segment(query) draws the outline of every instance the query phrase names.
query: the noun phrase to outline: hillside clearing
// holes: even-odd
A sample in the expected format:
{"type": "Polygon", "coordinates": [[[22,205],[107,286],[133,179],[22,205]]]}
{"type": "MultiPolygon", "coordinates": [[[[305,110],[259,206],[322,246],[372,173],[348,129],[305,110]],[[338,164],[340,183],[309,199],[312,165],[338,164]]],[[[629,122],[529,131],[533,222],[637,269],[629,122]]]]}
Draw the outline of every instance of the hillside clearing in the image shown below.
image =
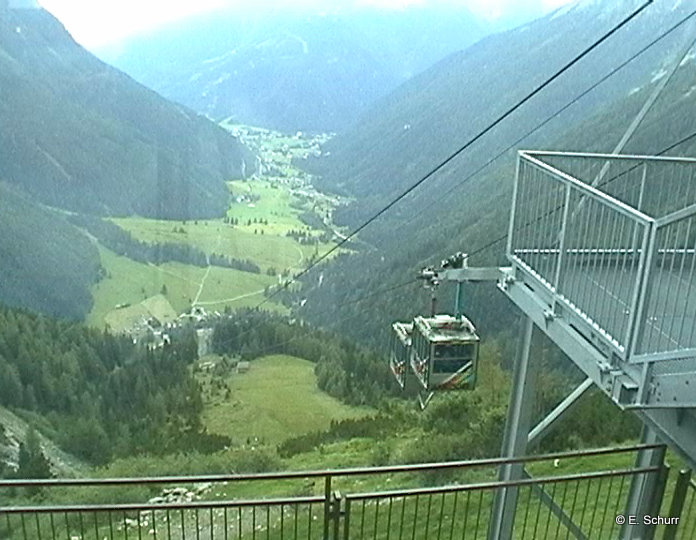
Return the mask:
{"type": "MultiPolygon", "coordinates": [[[[107,275],[92,287],[94,305],[87,319],[88,324],[101,328],[108,322],[114,331],[120,331],[127,328],[132,318],[128,312],[134,310],[136,316],[148,311],[155,301],[152,297],[162,294],[169,304],[176,314],[188,311],[199,290],[201,282],[208,269],[179,263],[167,263],[159,266],[140,263],[114,253],[100,246],[101,263],[107,275]],[[129,308],[142,303],[146,304],[133,310],[129,308]],[[117,313],[123,310],[129,311],[123,316],[117,313]]],[[[199,300],[208,309],[222,311],[225,307],[236,308],[254,306],[262,300],[264,287],[277,283],[276,277],[260,274],[255,274],[228,268],[212,267],[202,289],[199,300]]],[[[267,302],[268,309],[283,309],[272,302],[267,302]]],[[[172,314],[165,306],[167,313],[172,314]]]]}
{"type": "Polygon", "coordinates": [[[227,435],[237,443],[257,441],[269,444],[277,444],[290,437],[328,428],[331,422],[349,418],[355,418],[369,414],[373,409],[345,405],[317,388],[313,362],[285,355],[274,355],[252,360],[248,373],[232,374],[226,379],[232,397],[208,404],[203,417],[204,422],[210,432],[227,435]]]}

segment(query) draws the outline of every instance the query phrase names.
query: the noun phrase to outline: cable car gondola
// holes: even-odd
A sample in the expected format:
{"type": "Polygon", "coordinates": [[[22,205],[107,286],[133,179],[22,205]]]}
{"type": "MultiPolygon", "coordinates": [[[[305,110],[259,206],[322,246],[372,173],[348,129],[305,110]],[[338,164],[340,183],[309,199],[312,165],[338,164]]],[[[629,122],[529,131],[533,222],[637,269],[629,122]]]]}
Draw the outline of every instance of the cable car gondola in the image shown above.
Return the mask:
{"type": "Polygon", "coordinates": [[[436,315],[432,317],[415,317],[413,325],[411,363],[412,370],[423,389],[429,392],[444,390],[453,390],[474,389],[477,369],[479,338],[472,323],[465,316],[455,317],[448,315],[436,315]]]}
{"type": "Polygon", "coordinates": [[[391,349],[389,359],[391,371],[402,389],[406,389],[409,367],[420,388],[419,397],[422,409],[426,406],[436,391],[449,390],[466,390],[475,388],[477,373],[479,345],[480,340],[471,321],[460,313],[462,269],[466,267],[466,256],[460,253],[444,262],[442,267],[460,271],[448,275],[446,271],[437,271],[431,268],[423,269],[419,277],[425,281],[426,287],[432,290],[432,313],[431,317],[419,316],[415,317],[412,322],[397,322],[392,325],[391,349]],[[454,316],[445,314],[435,314],[435,291],[442,276],[457,283],[457,290],[454,316]]]}

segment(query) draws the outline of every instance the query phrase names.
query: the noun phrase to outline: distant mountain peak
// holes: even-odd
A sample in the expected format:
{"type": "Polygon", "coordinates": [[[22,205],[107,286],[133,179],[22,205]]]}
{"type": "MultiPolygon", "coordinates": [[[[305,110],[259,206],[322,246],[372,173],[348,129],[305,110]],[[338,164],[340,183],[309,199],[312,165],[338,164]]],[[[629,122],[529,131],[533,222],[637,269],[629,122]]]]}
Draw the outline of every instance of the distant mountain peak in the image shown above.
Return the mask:
{"type": "Polygon", "coordinates": [[[368,8],[338,9],[319,14],[292,10],[271,14],[241,14],[232,12],[200,17],[176,24],[145,37],[134,38],[125,43],[114,54],[104,53],[105,59],[165,96],[219,120],[232,115],[241,122],[288,131],[335,131],[349,125],[372,104],[415,73],[419,73],[441,58],[472,43],[490,31],[490,26],[461,7],[435,5],[399,10],[368,8]]]}

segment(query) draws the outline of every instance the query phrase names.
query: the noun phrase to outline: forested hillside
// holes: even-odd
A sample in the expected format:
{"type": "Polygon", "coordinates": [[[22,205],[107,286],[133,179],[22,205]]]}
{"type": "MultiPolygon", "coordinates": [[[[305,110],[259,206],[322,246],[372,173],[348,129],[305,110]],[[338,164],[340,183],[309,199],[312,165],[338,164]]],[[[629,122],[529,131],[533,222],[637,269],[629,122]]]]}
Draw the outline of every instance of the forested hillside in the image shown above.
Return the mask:
{"type": "Polygon", "coordinates": [[[0,311],[0,405],[12,409],[40,428],[64,449],[94,464],[103,464],[115,457],[144,453],[161,454],[185,450],[213,451],[227,442],[223,437],[205,435],[200,422],[202,403],[199,387],[192,377],[189,366],[197,358],[194,334],[184,332],[170,345],[155,350],[133,345],[130,339],[98,332],[77,324],[64,322],[2,307],[0,311]]]}
{"type": "MultiPolygon", "coordinates": [[[[341,421],[325,431],[290,438],[277,447],[281,456],[286,457],[309,451],[328,443],[358,437],[374,438],[374,455],[379,463],[437,461],[490,456],[499,451],[509,394],[511,353],[499,344],[503,341],[489,337],[482,346],[479,366],[479,382],[475,390],[438,394],[425,413],[417,412],[416,395],[411,391],[402,392],[392,378],[385,353],[341,336],[259,311],[247,311],[223,320],[216,326],[212,345],[219,354],[231,354],[250,361],[261,355],[276,354],[298,355],[314,362],[318,385],[326,392],[348,403],[378,406],[376,417],[341,421]],[[407,443],[396,454],[395,441],[404,432],[407,443]]],[[[638,422],[632,414],[619,412],[610,400],[597,391],[583,401],[544,442],[544,450],[607,444],[636,436],[638,422]]],[[[537,386],[540,390],[534,408],[535,420],[540,420],[573,386],[578,373],[564,373],[555,362],[554,347],[538,336],[533,343],[533,353],[543,367],[539,370],[537,386]]]]}
{"type": "MultiPolygon", "coordinates": [[[[418,269],[459,251],[477,254],[469,264],[502,264],[515,168],[515,150],[522,148],[611,152],[658,83],[683,56],[693,37],[680,28],[530,136],[535,129],[686,15],[689,7],[682,3],[674,6],[663,4],[653,6],[470,148],[359,235],[377,249],[342,257],[322,268],[321,285],[316,272],[305,277],[307,300],[298,312],[307,319],[347,331],[362,339],[385,343],[389,320],[404,320],[427,309],[428,297],[414,284],[360,303],[354,301],[366,293],[407,281],[418,269]],[[376,320],[386,321],[380,326],[372,323],[376,320]]],[[[326,144],[324,155],[305,163],[314,171],[323,175],[322,187],[353,195],[359,201],[344,208],[336,217],[353,227],[406,189],[624,17],[639,3],[581,2],[556,14],[504,34],[490,37],[436,65],[383,100],[363,121],[360,128],[345,132],[326,144]]],[[[693,81],[696,71],[692,55],[688,55],[623,152],[656,153],[693,132],[693,81]]],[[[492,285],[467,286],[464,307],[484,336],[509,331],[514,312],[492,285]]],[[[687,142],[671,150],[672,154],[690,155],[694,147],[687,142]]],[[[450,291],[441,286],[441,307],[450,308],[450,291]]]]}
{"type": "Polygon", "coordinates": [[[0,182],[0,280],[0,298],[7,305],[27,308],[52,315],[80,320],[92,307],[92,298],[88,289],[100,278],[100,264],[98,250],[87,237],[68,222],[63,215],[48,210],[33,203],[6,183],[0,182]]]}
{"type": "Polygon", "coordinates": [[[179,218],[219,215],[225,210],[227,195],[223,181],[244,175],[245,162],[252,166],[254,157],[225,131],[194,112],[168,102],[123,74],[101,62],[74,42],[62,25],[48,13],[39,9],[10,9],[0,12],[0,177],[26,191],[33,198],[51,206],[102,214],[117,213],[179,218]]]}
{"type": "Polygon", "coordinates": [[[314,362],[319,387],[331,395],[351,404],[365,404],[376,405],[381,399],[394,394],[395,386],[382,355],[352,341],[307,325],[290,322],[285,318],[258,311],[242,311],[235,316],[224,320],[217,325],[213,337],[213,348],[217,353],[238,355],[242,360],[251,360],[260,356],[280,353],[300,357],[314,362]]]}
{"type": "MultiPolygon", "coordinates": [[[[224,317],[215,327],[212,346],[220,355],[213,371],[207,369],[211,362],[197,361],[197,347],[192,329],[181,331],[170,345],[155,349],[135,345],[128,339],[12,309],[0,308],[0,406],[6,407],[71,453],[93,464],[108,466],[98,475],[168,474],[255,471],[283,468],[296,455],[301,460],[319,460],[315,466],[325,466],[327,444],[341,444],[355,463],[374,464],[433,461],[491,456],[499,449],[509,389],[509,375],[502,367],[510,361],[496,340],[488,339],[481,350],[478,384],[476,390],[437,396],[426,413],[417,412],[414,395],[403,395],[393,381],[383,354],[340,336],[261,311],[246,311],[224,317]],[[246,375],[221,376],[231,361],[249,361],[252,371],[258,358],[272,359],[273,354],[297,355],[315,364],[316,383],[321,389],[347,403],[374,405],[373,414],[332,422],[328,429],[306,433],[285,432],[278,442],[245,441],[232,432],[229,436],[208,433],[202,418],[205,407],[225,397],[234,408],[243,407],[229,382],[234,379],[243,385],[246,375]]],[[[636,419],[629,413],[621,413],[599,391],[581,403],[542,445],[545,450],[605,444],[636,436],[636,419]]],[[[532,351],[542,364],[537,383],[540,390],[534,409],[535,419],[550,408],[571,385],[552,364],[549,345],[536,339],[532,351]]],[[[24,437],[24,475],[47,476],[41,449],[31,430],[24,437]]],[[[268,391],[289,382],[281,376],[264,383],[268,391]]],[[[0,421],[0,475],[3,469],[4,427],[0,421]]],[[[7,466],[4,475],[17,474],[7,466]]]]}
{"type": "MultiPolygon", "coordinates": [[[[95,238],[71,224],[66,216],[74,212],[96,215],[134,215],[181,219],[223,216],[230,198],[224,181],[244,177],[247,165],[254,167],[255,155],[223,129],[197,113],[170,102],[102,62],[74,42],[62,24],[42,9],[10,9],[0,4],[0,210],[0,255],[0,302],[70,319],[83,319],[93,306],[90,289],[105,273],[101,267],[95,238]]],[[[196,265],[205,266],[210,262],[202,253],[181,253],[180,246],[168,246],[164,260],[197,259],[196,265]]],[[[160,264],[163,249],[143,245],[130,250],[149,262],[160,264]]],[[[211,257],[222,266],[255,269],[245,261],[211,257]]]]}

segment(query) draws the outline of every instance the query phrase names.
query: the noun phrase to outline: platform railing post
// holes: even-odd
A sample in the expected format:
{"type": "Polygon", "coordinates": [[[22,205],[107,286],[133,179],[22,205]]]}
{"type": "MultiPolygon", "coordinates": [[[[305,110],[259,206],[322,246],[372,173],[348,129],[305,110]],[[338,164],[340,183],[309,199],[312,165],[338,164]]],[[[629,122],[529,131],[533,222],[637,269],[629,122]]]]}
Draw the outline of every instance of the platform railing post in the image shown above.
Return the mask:
{"type": "Polygon", "coordinates": [[[463,285],[461,281],[456,282],[455,305],[455,318],[460,319],[462,315],[462,303],[463,285]]]}
{"type": "Polygon", "coordinates": [[[519,185],[521,179],[523,154],[518,152],[516,168],[513,186],[513,193],[508,235],[507,239],[506,252],[509,261],[512,257],[515,237],[514,232],[515,234],[515,217],[519,185]]]}
{"type": "Polygon", "coordinates": [[[324,476],[324,508],[323,515],[324,519],[323,528],[323,538],[328,539],[329,537],[330,525],[333,513],[332,489],[332,479],[330,475],[324,476]]]}
{"type": "Polygon", "coordinates": [[[344,526],[343,533],[343,540],[349,540],[350,536],[350,520],[351,506],[351,502],[350,498],[346,498],[345,501],[344,511],[343,528],[344,526]]]}
{"type": "Polygon", "coordinates": [[[343,515],[343,511],[342,504],[343,498],[340,492],[338,490],[334,492],[332,500],[332,511],[333,533],[332,540],[339,540],[340,536],[340,528],[343,515]]]}
{"type": "MultiPolygon", "coordinates": [[[[501,456],[508,458],[524,455],[531,424],[531,414],[535,400],[536,362],[530,361],[530,351],[533,332],[533,323],[531,318],[525,317],[522,322],[522,329],[515,362],[511,395],[508,410],[501,456]]],[[[511,539],[517,504],[518,487],[498,488],[492,511],[488,534],[489,540],[511,539]]],[[[522,478],[523,464],[505,464],[500,467],[499,480],[507,482],[522,478]]]]}
{"type": "Polygon", "coordinates": [[[654,277],[657,255],[656,241],[657,231],[653,222],[645,226],[643,245],[639,262],[638,273],[636,277],[635,290],[636,294],[632,303],[632,310],[626,345],[627,359],[636,354],[642,352],[643,338],[651,291],[651,281],[654,277]]]}
{"type": "MultiPolygon", "coordinates": [[[[644,523],[644,516],[649,515],[656,516],[659,511],[665,486],[665,479],[663,474],[651,473],[633,475],[627,499],[626,507],[623,514],[627,518],[619,537],[623,540],[645,539],[650,540],[654,534],[654,526],[644,523]]],[[[665,446],[657,446],[638,451],[635,468],[659,467],[664,468],[665,446]]],[[[641,443],[651,445],[659,443],[657,435],[653,430],[644,424],[641,436],[641,443]]]]}
{"type": "Polygon", "coordinates": [[[667,517],[676,518],[676,523],[666,526],[665,531],[663,536],[663,540],[674,540],[678,531],[679,523],[682,513],[691,477],[691,470],[681,470],[678,475],[669,512],[667,517]]]}

